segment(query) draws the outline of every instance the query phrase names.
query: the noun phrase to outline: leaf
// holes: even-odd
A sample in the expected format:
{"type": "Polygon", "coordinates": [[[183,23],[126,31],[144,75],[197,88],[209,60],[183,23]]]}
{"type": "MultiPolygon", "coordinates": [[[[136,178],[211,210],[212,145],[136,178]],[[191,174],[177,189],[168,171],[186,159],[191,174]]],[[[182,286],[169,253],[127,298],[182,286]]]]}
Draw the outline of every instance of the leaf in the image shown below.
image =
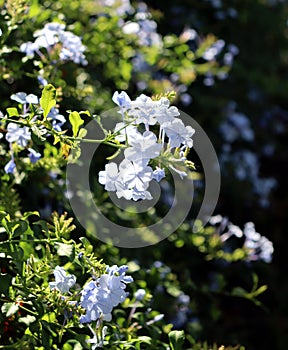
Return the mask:
{"type": "Polygon", "coordinates": [[[170,344],[172,350],[181,350],[183,349],[182,345],[183,345],[185,339],[185,335],[183,330],[179,331],[174,330],[176,331],[172,331],[167,335],[169,336],[170,344]]]}
{"type": "Polygon", "coordinates": [[[12,276],[8,274],[4,275],[1,275],[0,292],[0,294],[8,295],[9,291],[10,284],[12,279],[12,276]]]}
{"type": "Polygon", "coordinates": [[[46,119],[52,107],[53,108],[56,104],[56,88],[51,84],[49,84],[44,87],[40,100],[40,104],[43,109],[44,119],[46,119]]]}
{"type": "Polygon", "coordinates": [[[13,107],[9,107],[11,108],[7,108],[6,110],[9,116],[9,117],[18,116],[19,116],[19,114],[17,108],[13,107]]]}
{"type": "Polygon", "coordinates": [[[73,136],[76,137],[78,133],[80,127],[84,122],[81,118],[79,113],[76,111],[74,111],[69,114],[69,120],[72,126],[73,136]]]}

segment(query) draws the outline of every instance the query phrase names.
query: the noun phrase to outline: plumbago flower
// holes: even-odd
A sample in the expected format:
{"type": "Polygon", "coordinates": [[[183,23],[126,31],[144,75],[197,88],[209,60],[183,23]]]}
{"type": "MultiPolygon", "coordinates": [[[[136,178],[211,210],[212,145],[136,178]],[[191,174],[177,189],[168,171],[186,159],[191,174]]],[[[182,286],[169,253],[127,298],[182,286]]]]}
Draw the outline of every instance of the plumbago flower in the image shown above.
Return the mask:
{"type": "Polygon", "coordinates": [[[61,292],[62,293],[68,293],[70,288],[73,287],[76,282],[76,277],[73,275],[67,275],[65,269],[59,266],[56,266],[55,271],[54,269],[55,282],[51,282],[50,281],[49,286],[51,290],[55,289],[61,292]]]}
{"type": "Polygon", "coordinates": [[[124,301],[128,294],[125,290],[127,284],[133,282],[133,278],[130,276],[125,276],[129,266],[124,265],[119,267],[115,265],[108,267],[106,273],[100,276],[97,280],[93,280],[86,284],[81,293],[80,304],[86,313],[80,317],[80,323],[91,323],[92,321],[101,320],[110,321],[112,318],[112,312],[113,308],[124,301]]]}
{"type": "Polygon", "coordinates": [[[152,180],[159,182],[165,177],[165,171],[163,166],[168,167],[177,172],[181,178],[187,175],[186,171],[191,164],[186,160],[186,156],[193,145],[192,137],[195,131],[191,126],[185,126],[181,119],[177,118],[180,114],[177,108],[170,105],[169,99],[165,97],[155,100],[143,94],[132,101],[125,91],[120,92],[116,91],[111,99],[120,107],[120,112],[122,116],[122,122],[116,124],[114,132],[115,140],[125,143],[124,158],[118,166],[115,162],[111,162],[105,166],[105,170],[99,172],[99,183],[104,185],[106,191],[115,191],[118,198],[124,198],[128,200],[152,199],[153,198],[148,189],[152,180]],[[144,127],[145,131],[141,131],[144,127]]]}
{"type": "Polygon", "coordinates": [[[267,238],[259,233],[255,230],[255,226],[253,222],[247,222],[244,226],[243,230],[238,226],[233,224],[226,218],[219,215],[211,217],[209,221],[212,226],[219,226],[217,230],[219,234],[221,241],[225,244],[229,245],[228,241],[231,237],[235,237],[239,239],[244,239],[243,248],[245,250],[246,256],[245,261],[257,261],[261,260],[267,263],[271,262],[274,250],[272,242],[267,238]]]}
{"type": "MultiPolygon", "coordinates": [[[[31,131],[44,140],[44,136],[50,136],[51,134],[41,121],[43,110],[40,99],[35,94],[28,94],[24,92],[18,92],[11,95],[10,99],[18,103],[17,108],[13,107],[7,109],[8,114],[4,116],[2,112],[0,115],[2,122],[5,127],[5,120],[9,121],[4,129],[6,134],[0,133],[0,139],[5,140],[9,143],[11,158],[5,165],[4,170],[7,174],[15,174],[17,160],[15,155],[24,149],[29,150],[28,157],[33,165],[41,158],[41,154],[29,146],[32,146],[33,142],[31,138],[31,131]],[[25,122],[28,118],[33,125],[33,127],[29,126],[25,126],[25,122]],[[18,120],[10,121],[15,115],[18,116],[18,120]],[[16,154],[14,154],[15,150],[14,144],[17,144],[16,154]]],[[[60,114],[58,108],[52,107],[47,116],[47,120],[50,124],[52,129],[60,133],[62,132],[62,127],[66,122],[66,118],[60,114]]]]}
{"type": "Polygon", "coordinates": [[[15,142],[19,145],[23,147],[26,147],[28,143],[28,142],[31,138],[31,134],[28,127],[21,127],[17,124],[12,122],[8,124],[7,129],[6,140],[10,143],[15,142]]]}
{"type": "Polygon", "coordinates": [[[64,62],[71,61],[77,64],[87,65],[87,61],[85,57],[84,52],[86,48],[82,43],[80,38],[76,35],[69,31],[65,31],[65,25],[56,22],[52,22],[46,24],[42,30],[38,30],[34,33],[35,41],[33,42],[30,41],[22,44],[20,47],[20,51],[24,52],[28,58],[33,58],[36,52],[39,56],[39,57],[43,57],[42,49],[45,49],[49,56],[54,49],[60,45],[60,50],[58,54],[58,60],[64,62]]]}

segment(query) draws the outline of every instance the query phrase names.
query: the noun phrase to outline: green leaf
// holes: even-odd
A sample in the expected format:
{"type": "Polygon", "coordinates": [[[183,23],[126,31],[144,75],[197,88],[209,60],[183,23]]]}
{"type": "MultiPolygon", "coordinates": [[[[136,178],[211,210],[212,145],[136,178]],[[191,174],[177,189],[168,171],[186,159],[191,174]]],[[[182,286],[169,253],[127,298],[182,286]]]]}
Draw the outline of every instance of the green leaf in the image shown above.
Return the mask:
{"type": "Polygon", "coordinates": [[[49,84],[44,87],[40,100],[40,104],[43,109],[44,113],[44,119],[46,119],[52,107],[53,108],[56,104],[56,88],[51,84],[49,84]]]}
{"type": "Polygon", "coordinates": [[[73,136],[76,137],[78,133],[80,127],[84,122],[81,118],[79,113],[76,111],[74,111],[69,114],[69,120],[72,126],[73,136]]]}
{"type": "Polygon", "coordinates": [[[7,113],[8,113],[9,117],[18,116],[19,116],[19,114],[17,108],[14,107],[10,107],[6,109],[7,113]]]}
{"type": "Polygon", "coordinates": [[[9,291],[9,288],[12,280],[12,276],[8,274],[1,275],[0,292],[0,294],[8,295],[9,291]]]}
{"type": "Polygon", "coordinates": [[[176,331],[172,331],[167,335],[169,336],[170,344],[172,350],[182,350],[183,348],[182,346],[184,342],[185,338],[185,334],[183,330],[182,331],[178,331],[174,330],[176,331]]]}

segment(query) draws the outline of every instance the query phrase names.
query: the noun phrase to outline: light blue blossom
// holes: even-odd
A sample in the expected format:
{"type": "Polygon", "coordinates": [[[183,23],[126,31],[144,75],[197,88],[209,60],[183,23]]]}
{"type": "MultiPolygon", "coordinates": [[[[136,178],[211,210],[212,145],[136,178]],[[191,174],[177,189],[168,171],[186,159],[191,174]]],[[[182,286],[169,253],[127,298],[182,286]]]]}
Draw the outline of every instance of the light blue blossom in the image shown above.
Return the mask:
{"type": "Polygon", "coordinates": [[[76,277],[73,275],[67,275],[65,269],[59,266],[56,266],[55,271],[54,269],[55,282],[49,282],[49,286],[51,290],[56,289],[60,291],[62,293],[68,293],[70,288],[73,287],[76,282],[76,277]]]}
{"type": "MultiPolygon", "coordinates": [[[[152,179],[152,174],[153,172],[151,167],[142,164],[138,162],[134,162],[126,161],[125,159],[125,168],[121,169],[120,174],[121,179],[124,184],[130,189],[135,189],[138,191],[143,191],[148,189],[149,183],[152,179]]],[[[116,183],[116,187],[117,189],[117,185],[116,183]]],[[[122,164],[123,166],[123,161],[122,164]]]]}
{"type": "Polygon", "coordinates": [[[142,94],[134,100],[136,101],[132,101],[130,108],[127,113],[131,118],[135,119],[135,123],[139,124],[143,123],[145,125],[155,125],[157,122],[161,125],[166,122],[171,122],[174,118],[180,114],[178,110],[175,106],[170,107],[170,102],[168,99],[163,97],[159,100],[154,101],[149,97],[144,94],[142,94]]]}
{"type": "Polygon", "coordinates": [[[27,104],[25,103],[32,104],[38,104],[38,97],[36,95],[32,94],[27,95],[27,94],[23,92],[19,92],[15,94],[12,94],[10,98],[21,104],[27,104]]]}
{"type": "Polygon", "coordinates": [[[192,137],[195,132],[195,130],[190,126],[185,126],[183,122],[179,119],[175,118],[172,122],[168,122],[163,124],[163,129],[169,138],[169,144],[171,148],[179,147],[182,145],[186,146],[190,148],[193,146],[193,141],[191,137],[192,137]]]}
{"type": "Polygon", "coordinates": [[[115,134],[116,132],[120,133],[114,138],[120,142],[124,142],[127,138],[128,143],[130,143],[131,139],[135,134],[139,133],[136,125],[131,124],[127,124],[123,122],[119,122],[121,123],[117,123],[114,130],[115,134]]]}
{"type": "Polygon", "coordinates": [[[46,86],[48,83],[48,81],[46,79],[39,75],[37,78],[40,85],[41,84],[42,86],[46,86]]]}
{"type": "Polygon", "coordinates": [[[102,7],[102,9],[105,9],[107,6],[109,9],[109,15],[114,10],[116,15],[122,17],[126,14],[132,14],[134,11],[133,7],[131,5],[129,0],[98,0],[98,1],[102,7]]]}
{"type": "Polygon", "coordinates": [[[142,134],[141,133],[135,134],[130,137],[130,147],[124,150],[124,154],[127,159],[131,161],[138,161],[140,160],[148,163],[150,159],[157,157],[160,153],[162,146],[161,144],[157,143],[157,137],[153,132],[147,131],[142,134]]]}
{"type": "Polygon", "coordinates": [[[158,182],[160,182],[165,176],[165,170],[161,168],[159,168],[158,165],[154,171],[153,172],[153,176],[152,174],[153,179],[154,179],[158,182]]]}
{"type": "Polygon", "coordinates": [[[244,234],[245,238],[244,247],[248,248],[249,255],[248,256],[248,260],[262,260],[268,263],[271,262],[274,250],[272,242],[270,241],[265,237],[260,235],[255,229],[254,223],[250,222],[249,222],[245,224],[244,229],[244,234]]]}
{"type": "Polygon", "coordinates": [[[117,91],[115,91],[112,97],[112,101],[120,107],[123,108],[127,108],[129,107],[131,103],[131,99],[130,98],[127,94],[126,92],[122,91],[120,93],[117,91]]]}
{"type": "Polygon", "coordinates": [[[15,142],[17,142],[17,144],[23,147],[26,147],[28,142],[31,138],[31,134],[28,127],[21,127],[15,123],[9,123],[7,127],[8,132],[7,132],[6,136],[6,140],[10,143],[15,142]]]}
{"type": "Polygon", "coordinates": [[[86,48],[82,43],[80,38],[71,32],[66,31],[61,33],[60,38],[61,43],[62,41],[62,48],[60,52],[60,59],[64,61],[72,61],[77,64],[87,65],[88,63],[85,57],[84,52],[86,48]]]}
{"type": "Polygon", "coordinates": [[[100,171],[98,176],[99,182],[100,184],[105,185],[105,190],[110,191],[116,191],[115,182],[117,180],[118,176],[118,168],[116,163],[112,162],[105,165],[105,171],[100,171]]]}
{"type": "Polygon", "coordinates": [[[14,173],[16,169],[16,165],[14,160],[13,158],[5,165],[4,170],[7,174],[12,173],[14,173]]]}
{"type": "Polygon", "coordinates": [[[59,132],[63,131],[62,130],[61,127],[63,126],[66,121],[65,117],[59,113],[59,111],[57,108],[53,107],[50,111],[47,117],[47,119],[51,122],[53,129],[54,129],[59,132]]]}
{"type": "Polygon", "coordinates": [[[80,317],[80,323],[89,323],[98,319],[102,319],[108,321],[112,319],[112,309],[127,298],[127,293],[125,292],[126,284],[133,281],[132,277],[126,276],[127,266],[119,266],[115,265],[107,268],[107,273],[103,274],[95,281],[91,281],[85,285],[81,293],[80,305],[84,308],[86,313],[80,317]]]}
{"type": "Polygon", "coordinates": [[[72,61],[78,64],[86,65],[87,61],[85,57],[84,52],[86,48],[82,43],[80,38],[71,32],[65,30],[65,25],[55,22],[45,24],[44,29],[38,30],[34,33],[35,41],[33,42],[30,41],[22,44],[20,47],[20,51],[25,52],[28,57],[33,57],[37,53],[41,58],[43,54],[40,51],[40,49],[45,48],[49,52],[56,44],[61,43],[61,49],[59,55],[59,60],[64,61],[72,61]]]}
{"type": "Polygon", "coordinates": [[[36,163],[41,157],[41,154],[33,149],[32,148],[28,148],[28,149],[30,153],[29,152],[28,156],[32,164],[36,163]]]}
{"type": "Polygon", "coordinates": [[[142,301],[144,298],[146,294],[146,291],[143,289],[138,289],[134,294],[135,299],[138,301],[142,301]]]}

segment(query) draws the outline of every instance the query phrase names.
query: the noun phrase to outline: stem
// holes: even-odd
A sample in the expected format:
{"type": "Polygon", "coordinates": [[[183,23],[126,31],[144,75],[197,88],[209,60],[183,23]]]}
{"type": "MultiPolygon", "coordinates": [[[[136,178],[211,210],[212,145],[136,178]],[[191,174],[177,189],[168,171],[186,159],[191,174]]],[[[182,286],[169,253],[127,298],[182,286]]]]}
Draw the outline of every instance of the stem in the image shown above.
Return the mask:
{"type": "Polygon", "coordinates": [[[47,243],[47,241],[51,242],[52,241],[58,241],[58,239],[56,238],[48,240],[46,239],[34,239],[28,240],[30,239],[13,240],[8,240],[2,241],[1,240],[0,245],[8,243],[14,243],[29,242],[27,243],[32,242],[43,243],[47,243]]]}

